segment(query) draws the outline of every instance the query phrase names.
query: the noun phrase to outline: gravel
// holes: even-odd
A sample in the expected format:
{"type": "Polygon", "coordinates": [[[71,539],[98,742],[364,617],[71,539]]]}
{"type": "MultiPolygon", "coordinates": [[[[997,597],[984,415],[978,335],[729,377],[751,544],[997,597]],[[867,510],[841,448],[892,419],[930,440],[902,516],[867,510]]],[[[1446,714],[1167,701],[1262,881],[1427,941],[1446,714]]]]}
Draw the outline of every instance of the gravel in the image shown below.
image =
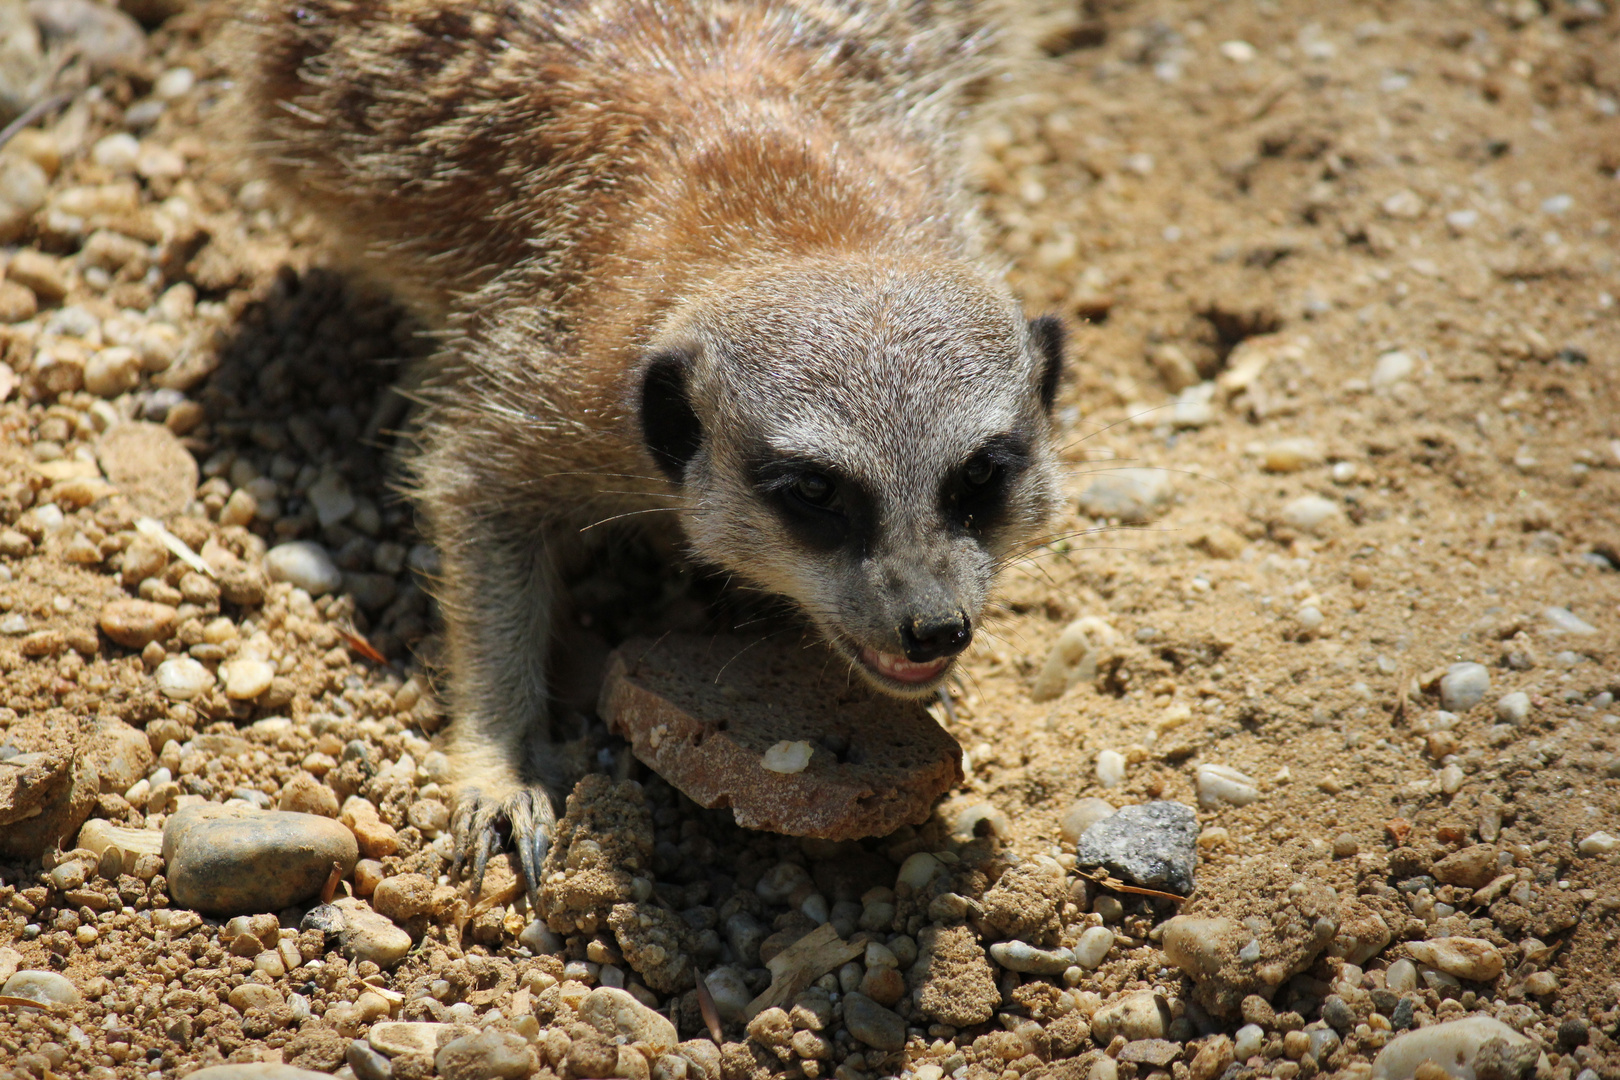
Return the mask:
{"type": "Polygon", "coordinates": [[[1490,690],[1490,671],[1480,663],[1462,662],[1451,664],[1440,680],[1439,686],[1442,708],[1454,712],[1463,712],[1478,704],[1490,690]]]}

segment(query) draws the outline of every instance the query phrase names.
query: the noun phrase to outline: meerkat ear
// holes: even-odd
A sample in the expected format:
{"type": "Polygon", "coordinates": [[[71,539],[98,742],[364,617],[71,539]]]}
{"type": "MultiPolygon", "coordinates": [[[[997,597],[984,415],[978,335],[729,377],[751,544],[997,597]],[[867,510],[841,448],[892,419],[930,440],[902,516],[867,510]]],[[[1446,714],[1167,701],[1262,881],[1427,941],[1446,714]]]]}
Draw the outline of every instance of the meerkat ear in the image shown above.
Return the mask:
{"type": "Polygon", "coordinates": [[[1066,332],[1059,317],[1047,315],[1031,320],[1028,327],[1037,353],[1044,361],[1040,384],[1040,395],[1043,406],[1048,412],[1052,409],[1063,367],[1066,332]]]}
{"type": "Polygon", "coordinates": [[[639,406],[640,424],[644,443],[661,470],[677,483],[682,481],[685,468],[700,447],[703,433],[701,421],[690,403],[687,392],[687,374],[691,364],[691,356],[679,350],[655,354],[643,373],[639,406]]]}

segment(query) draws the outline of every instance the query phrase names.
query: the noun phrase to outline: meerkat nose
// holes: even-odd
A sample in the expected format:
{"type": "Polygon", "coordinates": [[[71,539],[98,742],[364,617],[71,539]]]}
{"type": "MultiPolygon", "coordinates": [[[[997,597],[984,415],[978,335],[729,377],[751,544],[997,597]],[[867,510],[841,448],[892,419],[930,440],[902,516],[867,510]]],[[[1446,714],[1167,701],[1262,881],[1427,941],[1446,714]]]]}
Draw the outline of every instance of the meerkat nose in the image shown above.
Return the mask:
{"type": "Polygon", "coordinates": [[[912,618],[898,627],[906,658],[914,663],[923,663],[943,657],[955,656],[966,648],[972,637],[971,621],[965,612],[959,610],[946,614],[936,614],[912,618]]]}

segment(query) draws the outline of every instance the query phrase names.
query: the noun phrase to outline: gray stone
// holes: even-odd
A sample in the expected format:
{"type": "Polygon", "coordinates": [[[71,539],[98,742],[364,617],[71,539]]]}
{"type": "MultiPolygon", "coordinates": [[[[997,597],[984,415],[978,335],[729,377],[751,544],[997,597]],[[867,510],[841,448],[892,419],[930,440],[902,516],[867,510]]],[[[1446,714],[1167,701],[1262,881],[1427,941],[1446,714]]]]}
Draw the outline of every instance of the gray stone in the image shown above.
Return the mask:
{"type": "Polygon", "coordinates": [[[906,1039],[906,1023],[898,1014],[861,993],[848,993],[844,1000],[844,1024],[847,1031],[862,1043],[882,1051],[898,1051],[904,1048],[906,1039]]]}
{"type": "Polygon", "coordinates": [[[346,1051],[346,1061],[358,1080],[392,1080],[392,1065],[390,1059],[373,1049],[365,1041],[353,1040],[346,1051]]]}
{"type": "Polygon", "coordinates": [[[1471,708],[1482,700],[1490,688],[1489,670],[1479,663],[1455,663],[1450,666],[1444,676],[1440,679],[1439,688],[1442,706],[1445,710],[1460,713],[1471,708]]]}
{"type": "Polygon", "coordinates": [[[75,1005],[81,1000],[78,991],[72,981],[60,974],[48,971],[24,970],[12,974],[0,989],[0,995],[37,1001],[43,1004],[75,1005]]]}
{"type": "Polygon", "coordinates": [[[279,911],[309,898],[320,891],[337,862],[344,877],[351,873],[359,855],[354,834],[340,823],[315,815],[253,809],[241,803],[188,806],[172,816],[165,825],[162,853],[167,865],[169,892],[177,904],[212,914],[229,915],[279,911]]]}
{"type": "Polygon", "coordinates": [[[534,1053],[523,1038],[508,1032],[490,1030],[478,1035],[455,1039],[438,1049],[434,1060],[438,1073],[443,1080],[523,1080],[539,1066],[534,1053]]]}
{"type": "Polygon", "coordinates": [[[1196,842],[1199,828],[1195,811],[1184,803],[1158,801],[1126,807],[1086,828],[1076,851],[1079,864],[1089,867],[1103,866],[1137,885],[1186,894],[1192,892],[1197,858],[1196,842]]]}
{"type": "Polygon", "coordinates": [[[47,45],[54,51],[76,53],[99,71],[138,63],[146,51],[146,35],[135,20],[115,7],[92,0],[31,0],[28,7],[44,35],[47,45]]]}
{"type": "Polygon", "coordinates": [[[1128,523],[1148,521],[1167,502],[1173,492],[1167,470],[1147,468],[1120,468],[1098,473],[1079,496],[1079,509],[1090,517],[1116,519],[1128,523]]]}

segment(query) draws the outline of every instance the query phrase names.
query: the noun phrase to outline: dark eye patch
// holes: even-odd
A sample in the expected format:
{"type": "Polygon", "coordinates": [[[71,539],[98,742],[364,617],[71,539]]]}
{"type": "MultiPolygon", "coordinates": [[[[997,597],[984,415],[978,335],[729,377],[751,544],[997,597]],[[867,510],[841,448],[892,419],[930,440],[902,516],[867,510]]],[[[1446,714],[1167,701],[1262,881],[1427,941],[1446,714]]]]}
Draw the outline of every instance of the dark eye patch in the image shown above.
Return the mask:
{"type": "Polygon", "coordinates": [[[970,533],[980,534],[998,527],[1004,518],[1008,494],[1012,484],[1029,467],[1030,453],[1028,440],[1015,432],[991,437],[947,475],[941,491],[941,506],[945,517],[970,533]]]}
{"type": "Polygon", "coordinates": [[[830,464],[816,459],[766,450],[757,454],[750,468],[756,490],[773,507],[796,538],[809,547],[827,551],[853,545],[863,550],[869,545],[874,521],[874,501],[864,487],[830,464]]]}

